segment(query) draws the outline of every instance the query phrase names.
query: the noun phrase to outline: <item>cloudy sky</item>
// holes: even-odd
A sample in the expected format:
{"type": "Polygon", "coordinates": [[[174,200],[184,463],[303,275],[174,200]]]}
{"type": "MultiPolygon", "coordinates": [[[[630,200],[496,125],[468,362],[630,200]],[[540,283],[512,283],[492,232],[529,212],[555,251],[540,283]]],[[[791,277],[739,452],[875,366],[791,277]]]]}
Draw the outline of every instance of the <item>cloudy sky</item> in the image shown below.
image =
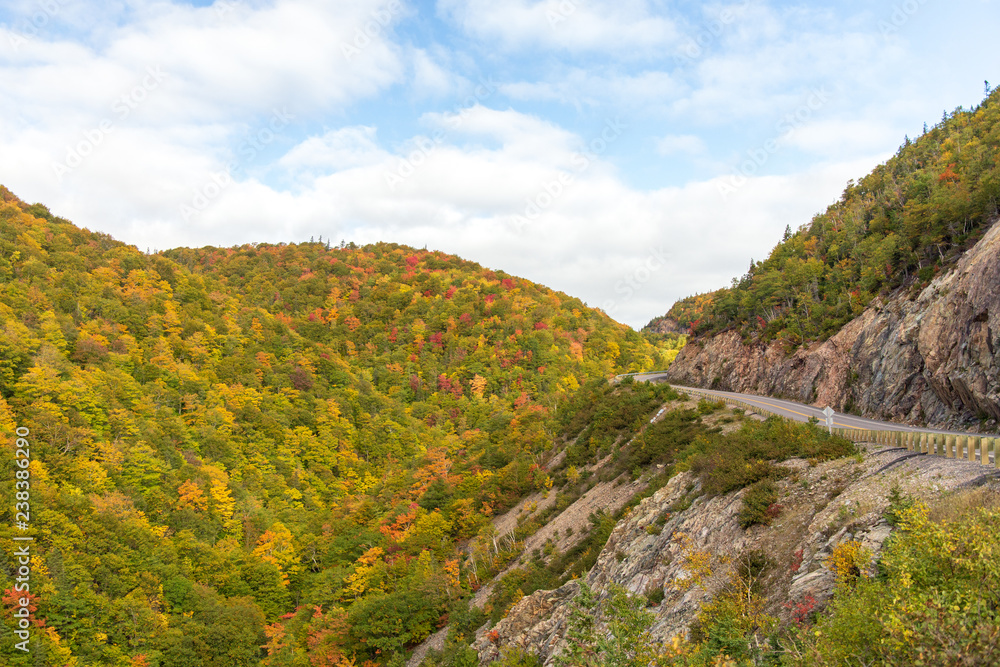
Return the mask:
{"type": "Polygon", "coordinates": [[[1000,0],[850,0],[801,3],[772,0],[713,2],[650,0],[103,0],[6,0],[0,8],[0,181],[24,200],[45,203],[56,214],[145,249],[303,240],[391,241],[446,251],[565,291],[637,328],[684,296],[723,286],[771,249],[787,225],[796,229],[835,200],[846,184],[892,155],[903,140],[940,121],[943,112],[979,103],[987,80],[1000,84],[1000,0]]]}

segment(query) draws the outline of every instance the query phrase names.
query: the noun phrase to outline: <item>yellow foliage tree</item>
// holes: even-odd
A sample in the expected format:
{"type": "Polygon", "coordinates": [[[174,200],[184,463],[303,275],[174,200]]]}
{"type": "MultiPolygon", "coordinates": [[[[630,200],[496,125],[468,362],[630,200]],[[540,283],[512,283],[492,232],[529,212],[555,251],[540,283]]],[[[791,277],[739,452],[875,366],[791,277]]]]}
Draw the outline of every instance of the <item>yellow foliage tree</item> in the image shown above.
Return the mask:
{"type": "Polygon", "coordinates": [[[297,563],[298,559],[291,532],[281,522],[276,522],[261,535],[252,554],[263,560],[276,565],[281,573],[284,585],[288,585],[288,576],[298,571],[297,563]]]}
{"type": "Polygon", "coordinates": [[[212,510],[222,521],[223,527],[227,534],[238,539],[242,538],[242,523],[234,517],[235,503],[229,488],[229,475],[223,470],[215,466],[207,465],[202,468],[212,482],[209,492],[212,502],[212,510]]]}
{"type": "Polygon", "coordinates": [[[206,511],[208,502],[206,496],[200,487],[191,480],[187,480],[179,486],[178,491],[180,495],[176,505],[178,509],[190,508],[196,511],[206,511]]]}
{"type": "Polygon", "coordinates": [[[471,390],[474,396],[479,399],[482,399],[487,383],[487,379],[476,373],[471,382],[471,390]]]}
{"type": "Polygon", "coordinates": [[[382,577],[385,571],[385,565],[382,559],[384,552],[381,547],[371,547],[358,560],[355,566],[355,571],[346,580],[345,590],[356,597],[359,597],[370,590],[382,590],[382,577]]]}

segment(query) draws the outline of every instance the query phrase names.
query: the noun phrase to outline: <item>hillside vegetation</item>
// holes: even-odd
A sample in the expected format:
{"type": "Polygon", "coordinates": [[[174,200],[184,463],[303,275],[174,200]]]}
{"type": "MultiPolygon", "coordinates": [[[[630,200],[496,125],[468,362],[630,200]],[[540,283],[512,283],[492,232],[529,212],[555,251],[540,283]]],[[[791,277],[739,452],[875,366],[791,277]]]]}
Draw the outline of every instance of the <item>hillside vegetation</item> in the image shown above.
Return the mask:
{"type": "Polygon", "coordinates": [[[666,316],[694,334],[705,335],[735,328],[748,340],[784,340],[789,347],[830,337],[878,297],[905,285],[917,291],[977,241],[997,216],[1000,199],[1000,90],[995,90],[973,110],[956,109],[914,141],[907,139],[894,156],[856,183],[849,182],[840,200],[794,232],[790,228],[766,260],[752,262],[747,274],[733,280],[731,286],[709,294],[692,296],[675,303],[666,316]]]}
{"type": "MultiPolygon", "coordinates": [[[[151,666],[324,665],[390,662],[447,621],[450,608],[470,589],[470,577],[458,548],[518,499],[553,482],[538,465],[578,387],[617,373],[664,366],[660,347],[574,298],[442,253],[388,244],[330,247],[323,243],[173,250],[151,255],[53,216],[43,205],[26,205],[3,188],[0,208],[0,433],[11,444],[17,427],[30,430],[30,530],[18,534],[34,536],[30,595],[35,608],[34,649],[30,657],[14,650],[10,631],[0,643],[6,664],[151,666]]],[[[0,461],[0,494],[14,499],[14,457],[0,461]]],[[[0,586],[10,601],[16,568],[6,548],[0,586]]],[[[11,520],[0,526],[0,539],[9,545],[15,532],[11,520]]],[[[4,604],[4,623],[14,628],[10,605],[4,604]]]]}

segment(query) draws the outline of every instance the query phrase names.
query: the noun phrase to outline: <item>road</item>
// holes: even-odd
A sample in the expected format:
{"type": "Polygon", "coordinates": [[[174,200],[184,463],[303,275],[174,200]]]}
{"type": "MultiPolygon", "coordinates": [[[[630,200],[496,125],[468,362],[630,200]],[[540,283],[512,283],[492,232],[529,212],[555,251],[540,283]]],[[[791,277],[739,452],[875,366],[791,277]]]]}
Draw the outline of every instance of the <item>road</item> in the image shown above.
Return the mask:
{"type": "MultiPolygon", "coordinates": [[[[787,400],[748,394],[687,387],[679,385],[671,385],[679,390],[689,390],[717,396],[734,398],[749,404],[759,406],[764,410],[798,421],[807,422],[811,416],[817,418],[821,423],[825,423],[825,417],[821,409],[809,405],[787,400]]],[[[839,428],[907,431],[914,431],[960,435],[982,435],[961,431],[949,431],[868,419],[838,412],[834,417],[833,426],[839,428]]],[[[661,373],[634,374],[635,379],[639,381],[665,380],[665,374],[661,373]]]]}

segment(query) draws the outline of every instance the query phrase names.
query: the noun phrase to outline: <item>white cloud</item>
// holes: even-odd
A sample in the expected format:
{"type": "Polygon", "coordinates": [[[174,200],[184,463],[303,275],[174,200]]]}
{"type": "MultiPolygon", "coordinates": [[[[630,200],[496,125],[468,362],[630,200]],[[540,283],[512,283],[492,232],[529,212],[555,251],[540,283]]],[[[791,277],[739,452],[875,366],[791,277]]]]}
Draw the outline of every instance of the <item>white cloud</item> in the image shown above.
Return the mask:
{"type": "Polygon", "coordinates": [[[688,134],[682,135],[668,135],[658,140],[656,145],[659,153],[663,155],[671,155],[679,153],[693,155],[700,155],[706,152],[706,147],[704,142],[700,137],[688,134]]]}
{"type": "Polygon", "coordinates": [[[645,0],[620,0],[614,3],[579,0],[510,0],[506,2],[494,2],[490,0],[438,0],[439,12],[453,21],[471,36],[489,41],[507,50],[514,50],[526,46],[576,52],[610,52],[627,57],[646,56],[676,41],[677,31],[673,22],[664,17],[655,15],[645,0]]]}
{"type": "Polygon", "coordinates": [[[461,79],[443,66],[427,51],[423,49],[412,49],[408,59],[411,63],[413,68],[412,79],[412,85],[417,94],[421,96],[443,96],[456,90],[462,83],[461,79]]]}
{"type": "Polygon", "coordinates": [[[789,146],[815,154],[828,157],[854,155],[865,152],[884,142],[887,136],[895,138],[894,128],[889,122],[872,119],[826,119],[804,124],[791,130],[784,138],[784,142],[789,146]]]}
{"type": "Polygon", "coordinates": [[[549,73],[543,81],[530,82],[522,81],[501,84],[501,91],[515,100],[536,101],[554,101],[579,107],[596,107],[612,101],[620,108],[648,113],[651,107],[665,107],[687,91],[687,85],[668,72],[653,70],[630,73],[609,70],[573,68],[569,70],[549,73]]]}
{"type": "MultiPolygon", "coordinates": [[[[88,33],[77,6],[61,7],[51,29],[5,52],[0,67],[0,172],[6,185],[57,207],[68,204],[74,211],[93,213],[114,231],[128,220],[145,220],[160,230],[176,216],[182,204],[189,205],[234,159],[242,171],[234,176],[241,181],[270,168],[268,153],[279,153],[297,133],[295,125],[342,110],[404,78],[407,67],[393,38],[394,25],[406,11],[401,2],[366,0],[323,2],[294,0],[254,3],[218,0],[217,6],[198,8],[164,2],[130,3],[120,23],[106,22],[88,33]],[[290,118],[274,126],[275,114],[290,118]]],[[[343,167],[365,159],[364,133],[319,137],[286,158],[299,169],[343,167]]],[[[104,8],[89,2],[89,8],[101,16],[104,8]]],[[[164,242],[159,234],[149,241],[164,242]]]]}
{"type": "MultiPolygon", "coordinates": [[[[729,278],[744,273],[750,256],[764,257],[787,224],[798,226],[818,211],[816,201],[831,202],[847,180],[871,167],[855,163],[842,163],[792,176],[753,179],[728,198],[721,196],[717,181],[694,182],[680,188],[640,191],[623,183],[612,166],[598,156],[584,168],[572,160],[582,139],[528,114],[477,107],[469,110],[459,130],[435,142],[431,136],[417,137],[389,152],[375,143],[375,133],[365,128],[345,128],[305,141],[288,152],[281,162],[322,167],[325,150],[335,154],[345,145],[366,156],[354,166],[332,169],[295,193],[276,191],[253,180],[234,184],[198,217],[199,232],[186,232],[193,238],[222,245],[251,240],[287,240],[319,236],[363,242],[386,240],[441,249],[566,291],[636,327],[666,310],[674,299],[728,284],[729,278]],[[385,179],[409,159],[412,170],[393,189],[385,179]],[[457,142],[468,136],[492,138],[491,147],[466,148],[457,142]],[[550,193],[536,215],[527,221],[524,208],[543,193],[550,193]],[[546,147],[531,154],[523,149],[530,145],[546,147]],[[238,231],[227,223],[239,219],[238,231]]],[[[431,125],[448,122],[444,116],[428,119],[431,125]]]]}
{"type": "Polygon", "coordinates": [[[385,152],[378,148],[376,141],[376,128],[371,126],[355,126],[330,131],[319,137],[310,137],[290,150],[277,161],[279,165],[291,171],[298,170],[313,171],[319,169],[326,171],[334,171],[372,163],[384,160],[386,156],[385,152]]]}

